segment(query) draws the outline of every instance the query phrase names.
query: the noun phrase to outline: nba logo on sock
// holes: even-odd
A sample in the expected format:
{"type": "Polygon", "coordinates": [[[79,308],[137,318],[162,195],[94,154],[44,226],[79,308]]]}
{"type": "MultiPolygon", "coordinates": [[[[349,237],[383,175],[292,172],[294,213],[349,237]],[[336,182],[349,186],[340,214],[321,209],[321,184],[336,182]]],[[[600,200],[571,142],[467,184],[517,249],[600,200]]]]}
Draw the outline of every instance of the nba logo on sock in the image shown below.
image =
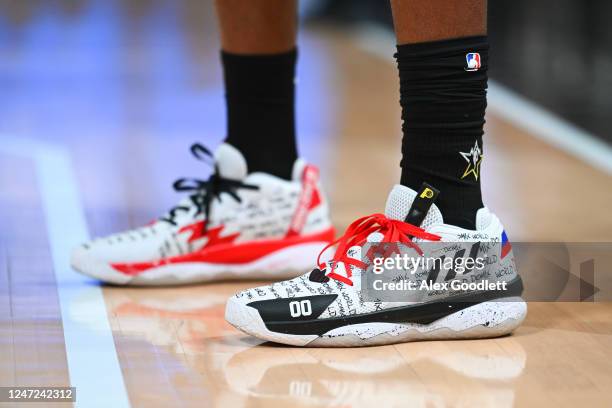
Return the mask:
{"type": "Polygon", "coordinates": [[[481,63],[480,54],[478,53],[467,53],[466,55],[466,59],[467,67],[464,69],[467,71],[476,71],[481,67],[481,63]]]}

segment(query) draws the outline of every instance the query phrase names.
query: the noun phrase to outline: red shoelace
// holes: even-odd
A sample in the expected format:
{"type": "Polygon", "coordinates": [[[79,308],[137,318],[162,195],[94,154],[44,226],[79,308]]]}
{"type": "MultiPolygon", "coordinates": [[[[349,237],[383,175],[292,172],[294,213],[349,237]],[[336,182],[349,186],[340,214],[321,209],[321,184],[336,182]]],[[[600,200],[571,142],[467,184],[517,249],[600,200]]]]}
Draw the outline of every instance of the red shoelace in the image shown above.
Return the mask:
{"type": "Polygon", "coordinates": [[[347,251],[353,246],[359,246],[365,243],[369,235],[375,232],[383,234],[382,242],[397,242],[402,243],[409,247],[414,249],[420,255],[424,254],[418,245],[411,241],[414,237],[431,241],[439,241],[442,237],[427,232],[423,229],[414,225],[398,220],[388,218],[383,214],[378,213],[360,218],[351,223],[342,236],[335,241],[326,246],[319,255],[317,263],[322,271],[325,267],[325,263],[320,262],[321,255],[329,248],[334,245],[339,244],[331,261],[330,272],[326,276],[352,286],[351,273],[351,265],[363,269],[367,268],[367,264],[357,259],[348,256],[347,251]],[[347,276],[345,277],[334,272],[335,266],[340,262],[344,263],[347,276]]]}

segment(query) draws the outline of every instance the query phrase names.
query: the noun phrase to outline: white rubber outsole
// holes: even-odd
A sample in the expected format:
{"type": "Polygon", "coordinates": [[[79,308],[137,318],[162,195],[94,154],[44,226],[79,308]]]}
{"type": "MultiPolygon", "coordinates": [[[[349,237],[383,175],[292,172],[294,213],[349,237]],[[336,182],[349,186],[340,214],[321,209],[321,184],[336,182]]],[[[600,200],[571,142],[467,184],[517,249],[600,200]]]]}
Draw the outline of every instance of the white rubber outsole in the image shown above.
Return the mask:
{"type": "Polygon", "coordinates": [[[527,304],[519,297],[515,297],[480,303],[459,311],[428,324],[404,323],[373,323],[349,325],[334,329],[322,335],[295,335],[273,332],[268,329],[256,309],[246,305],[234,298],[229,299],[226,306],[226,320],[235,327],[248,334],[263,340],[296,346],[323,347],[350,347],[383,345],[413,341],[487,338],[503,336],[512,332],[522,323],[527,313],[527,304]]]}
{"type": "Polygon", "coordinates": [[[271,253],[252,262],[239,264],[203,263],[205,262],[170,264],[152,268],[140,274],[133,276],[121,273],[112,268],[107,262],[98,261],[80,253],[74,253],[71,263],[73,268],[78,272],[98,280],[116,285],[159,286],[176,285],[225,280],[285,279],[294,277],[305,272],[313,267],[313,261],[328,243],[324,242],[310,242],[291,246],[271,253]]]}

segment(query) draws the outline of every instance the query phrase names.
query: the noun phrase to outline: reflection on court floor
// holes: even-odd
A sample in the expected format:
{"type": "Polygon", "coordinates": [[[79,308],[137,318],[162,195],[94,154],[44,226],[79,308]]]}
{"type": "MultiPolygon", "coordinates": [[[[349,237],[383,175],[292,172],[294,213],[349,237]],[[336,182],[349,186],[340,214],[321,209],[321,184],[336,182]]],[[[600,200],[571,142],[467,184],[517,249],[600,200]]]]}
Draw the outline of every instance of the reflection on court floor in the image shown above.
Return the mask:
{"type": "MultiPolygon", "coordinates": [[[[170,186],[179,177],[206,177],[208,170],[186,156],[186,148],[196,140],[215,147],[224,137],[224,116],[218,48],[211,1],[153,2],[134,0],[78,0],[49,3],[28,1],[0,3],[8,19],[1,27],[3,96],[0,100],[0,334],[0,385],[44,386],[82,384],[76,394],[84,406],[91,398],[120,400],[135,406],[416,406],[567,406],[588,403],[598,406],[612,405],[610,357],[612,331],[610,303],[530,303],[527,321],[513,336],[484,341],[425,342],[361,349],[295,349],[261,343],[238,332],[224,321],[224,303],[228,296],[255,283],[223,283],[165,289],[102,287],[69,271],[64,247],[81,234],[99,236],[145,224],[174,205],[179,198],[170,186]],[[100,383],[106,377],[120,391],[100,394],[100,383]],[[61,173],[48,173],[44,164],[59,158],[61,173]]],[[[355,217],[381,211],[389,189],[399,177],[400,127],[396,71],[391,60],[369,52],[349,34],[332,27],[310,25],[301,36],[298,91],[299,147],[302,154],[320,166],[337,230],[343,230],[355,217]]],[[[612,199],[609,174],[535,137],[523,128],[490,111],[484,145],[483,184],[485,201],[503,220],[514,241],[612,241],[612,219],[605,213],[612,199]]]]}

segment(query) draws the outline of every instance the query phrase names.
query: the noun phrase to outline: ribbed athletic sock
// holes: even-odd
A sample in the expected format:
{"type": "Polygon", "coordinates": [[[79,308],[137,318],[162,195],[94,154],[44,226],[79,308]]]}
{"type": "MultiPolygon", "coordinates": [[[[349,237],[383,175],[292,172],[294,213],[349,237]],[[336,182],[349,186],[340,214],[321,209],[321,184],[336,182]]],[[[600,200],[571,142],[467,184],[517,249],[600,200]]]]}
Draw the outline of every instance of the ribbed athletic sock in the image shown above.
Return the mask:
{"type": "Polygon", "coordinates": [[[398,61],[403,127],[401,184],[417,190],[424,181],[441,190],[436,203],[442,212],[445,223],[475,230],[475,218],[477,210],[483,206],[480,186],[481,176],[480,169],[483,156],[482,141],[486,100],[488,51],[489,46],[486,35],[416,44],[399,45],[395,56],[398,61]]]}
{"type": "Polygon", "coordinates": [[[249,172],[265,172],[287,179],[291,179],[292,168],[297,156],[295,136],[295,116],[294,112],[295,98],[294,80],[297,52],[295,49],[285,53],[268,55],[239,55],[222,52],[227,106],[227,125],[228,131],[226,141],[241,151],[247,162],[249,172]]]}

